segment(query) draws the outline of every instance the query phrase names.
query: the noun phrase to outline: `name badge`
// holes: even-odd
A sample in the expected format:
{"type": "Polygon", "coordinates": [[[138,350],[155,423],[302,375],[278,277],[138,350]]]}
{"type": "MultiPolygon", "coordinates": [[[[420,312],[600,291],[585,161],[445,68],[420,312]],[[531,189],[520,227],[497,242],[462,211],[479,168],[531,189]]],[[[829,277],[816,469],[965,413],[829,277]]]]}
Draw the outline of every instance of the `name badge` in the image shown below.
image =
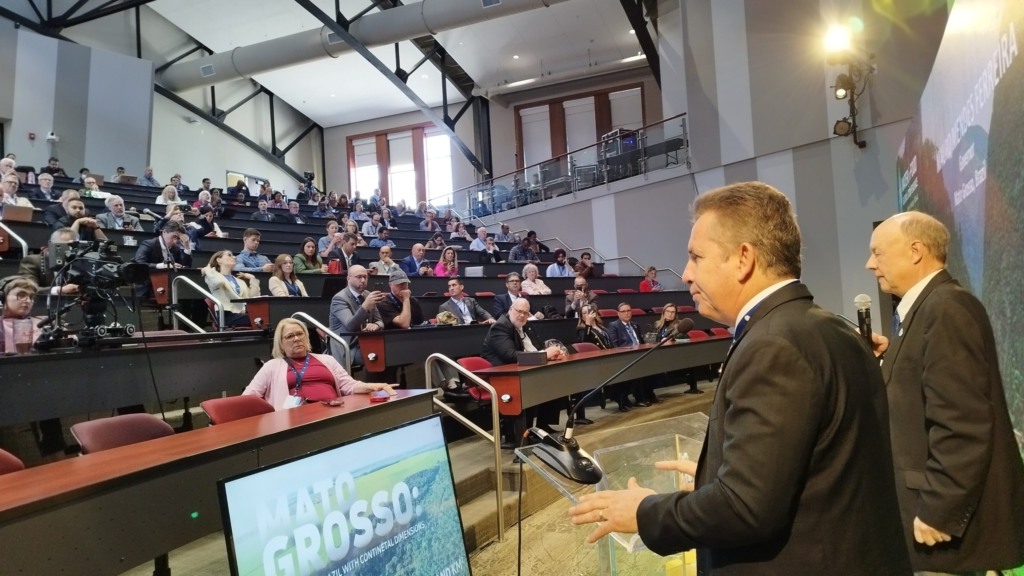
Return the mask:
{"type": "Polygon", "coordinates": [[[283,408],[288,409],[296,407],[302,405],[304,401],[302,397],[297,395],[290,395],[284,403],[283,408]]]}

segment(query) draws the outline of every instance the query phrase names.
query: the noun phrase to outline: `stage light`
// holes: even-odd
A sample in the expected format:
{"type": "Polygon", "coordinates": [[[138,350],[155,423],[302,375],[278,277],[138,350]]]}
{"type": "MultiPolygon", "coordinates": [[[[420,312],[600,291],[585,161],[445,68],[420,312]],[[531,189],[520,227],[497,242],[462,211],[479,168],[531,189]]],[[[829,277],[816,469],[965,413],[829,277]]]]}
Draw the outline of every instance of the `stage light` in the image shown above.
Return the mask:
{"type": "Polygon", "coordinates": [[[851,48],[851,31],[847,26],[833,25],[827,31],[824,38],[824,45],[827,52],[848,52],[851,48]]]}
{"type": "Polygon", "coordinates": [[[836,121],[834,125],[833,133],[838,136],[844,137],[850,135],[852,131],[852,123],[849,118],[844,118],[836,121]]]}
{"type": "Polygon", "coordinates": [[[856,86],[849,74],[841,73],[836,78],[834,87],[834,95],[837,100],[842,100],[848,97],[856,88],[856,86]]]}

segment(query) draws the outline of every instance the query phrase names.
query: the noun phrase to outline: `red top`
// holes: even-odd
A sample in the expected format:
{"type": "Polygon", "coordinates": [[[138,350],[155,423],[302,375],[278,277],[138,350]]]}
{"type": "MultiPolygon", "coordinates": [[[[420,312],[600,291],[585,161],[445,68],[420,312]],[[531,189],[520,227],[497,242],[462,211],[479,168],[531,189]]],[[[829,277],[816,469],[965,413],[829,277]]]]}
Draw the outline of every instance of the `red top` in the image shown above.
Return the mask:
{"type": "MultiPolygon", "coordinates": [[[[328,368],[311,355],[309,364],[302,378],[302,383],[298,393],[307,401],[317,401],[334,399],[338,397],[337,385],[334,377],[328,368]]],[[[292,359],[287,359],[289,366],[287,373],[287,381],[290,394],[295,395],[294,391],[297,373],[302,372],[304,361],[296,361],[292,359]]]]}
{"type": "Polygon", "coordinates": [[[639,284],[639,292],[653,292],[656,288],[660,286],[659,282],[655,280],[653,281],[645,279],[639,284]]]}

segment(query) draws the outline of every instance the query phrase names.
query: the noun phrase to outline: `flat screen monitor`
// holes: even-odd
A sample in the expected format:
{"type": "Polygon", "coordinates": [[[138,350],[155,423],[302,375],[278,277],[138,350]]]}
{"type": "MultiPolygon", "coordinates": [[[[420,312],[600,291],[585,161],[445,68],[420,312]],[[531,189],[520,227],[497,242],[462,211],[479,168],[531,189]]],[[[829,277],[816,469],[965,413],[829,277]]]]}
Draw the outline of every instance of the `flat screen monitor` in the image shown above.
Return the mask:
{"type": "Polygon", "coordinates": [[[323,575],[380,576],[390,574],[415,575],[471,575],[448,453],[438,414],[396,428],[220,481],[218,486],[231,575],[323,575]]]}

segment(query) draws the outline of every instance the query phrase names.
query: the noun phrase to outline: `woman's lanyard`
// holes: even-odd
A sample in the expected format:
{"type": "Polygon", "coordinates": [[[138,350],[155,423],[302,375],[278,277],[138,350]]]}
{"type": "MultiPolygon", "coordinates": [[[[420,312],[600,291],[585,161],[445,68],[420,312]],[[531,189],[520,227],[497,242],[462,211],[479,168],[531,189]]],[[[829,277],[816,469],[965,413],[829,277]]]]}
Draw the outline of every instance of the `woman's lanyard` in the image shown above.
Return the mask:
{"type": "Polygon", "coordinates": [[[237,280],[232,276],[228,274],[224,274],[225,278],[231,283],[236,293],[241,294],[241,289],[239,284],[237,280]]]}
{"type": "Polygon", "coordinates": [[[305,361],[302,367],[301,372],[297,370],[292,362],[289,362],[289,367],[295,375],[295,385],[291,395],[298,396],[301,388],[303,377],[309,365],[311,356],[307,354],[305,361]]]}
{"type": "Polygon", "coordinates": [[[300,291],[297,285],[287,280],[283,280],[290,296],[300,296],[300,291]]]}

